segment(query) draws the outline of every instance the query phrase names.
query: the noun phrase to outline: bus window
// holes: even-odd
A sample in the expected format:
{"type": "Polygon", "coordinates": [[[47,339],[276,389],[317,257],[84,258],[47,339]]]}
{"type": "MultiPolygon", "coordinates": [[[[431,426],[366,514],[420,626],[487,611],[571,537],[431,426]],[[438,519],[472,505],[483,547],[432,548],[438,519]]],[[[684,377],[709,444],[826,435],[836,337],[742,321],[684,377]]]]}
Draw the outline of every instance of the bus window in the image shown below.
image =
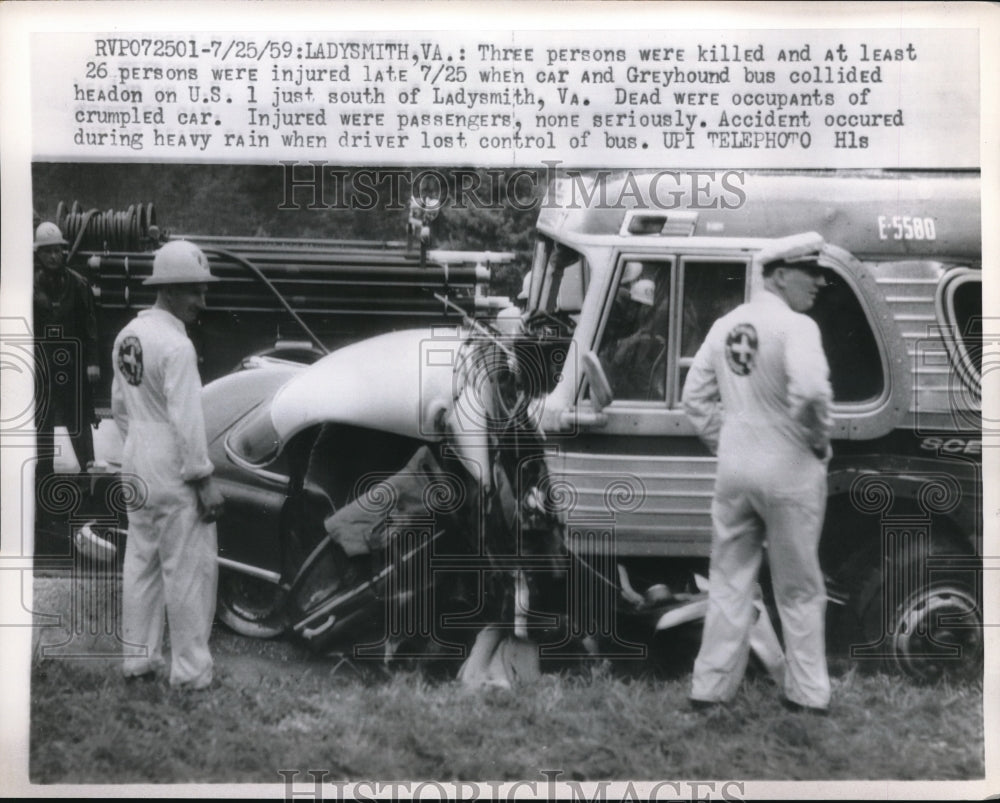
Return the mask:
{"type": "Polygon", "coordinates": [[[981,372],[982,328],[982,281],[967,281],[957,287],[952,297],[952,315],[955,321],[966,352],[974,362],[977,372],[981,372]]]}
{"type": "Polygon", "coordinates": [[[807,314],[815,320],[821,331],[823,347],[828,359],[834,401],[838,403],[856,403],[875,400],[883,393],[885,386],[885,372],[877,341],[861,305],[852,289],[845,280],[828,268],[825,272],[828,284],[820,292],[813,307],[807,314]]]}
{"type": "Polygon", "coordinates": [[[670,314],[671,262],[629,260],[624,266],[601,341],[598,354],[616,400],[645,401],[664,401],[666,397],[667,362],[670,314]]]}
{"type": "Polygon", "coordinates": [[[982,301],[982,285],[981,272],[959,267],[951,271],[945,276],[942,285],[944,303],[941,312],[947,327],[943,334],[948,344],[956,370],[972,391],[978,395],[981,391],[983,338],[982,301]]]}
{"type": "Polygon", "coordinates": [[[684,382],[694,356],[699,349],[714,321],[745,301],[747,269],[746,263],[741,261],[706,261],[695,259],[686,259],[683,264],[682,285],[682,316],[680,330],[680,355],[674,405],[679,404],[684,382]]]}

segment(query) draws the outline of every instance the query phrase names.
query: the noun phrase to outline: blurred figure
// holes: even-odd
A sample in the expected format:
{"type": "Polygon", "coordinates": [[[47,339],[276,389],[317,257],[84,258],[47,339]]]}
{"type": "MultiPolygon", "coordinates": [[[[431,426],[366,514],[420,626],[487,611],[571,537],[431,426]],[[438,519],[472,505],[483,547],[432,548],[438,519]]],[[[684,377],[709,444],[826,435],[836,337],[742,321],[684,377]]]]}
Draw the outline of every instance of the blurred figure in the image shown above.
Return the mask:
{"type": "MultiPolygon", "coordinates": [[[[653,279],[640,277],[629,285],[628,302],[633,310],[622,314],[622,318],[630,323],[630,327],[617,339],[607,340],[609,347],[601,356],[615,398],[626,400],[665,400],[665,363],[668,327],[669,293],[666,284],[658,289],[653,279]]],[[[609,320],[609,324],[619,323],[615,331],[626,328],[618,322],[609,320]]]]}
{"type": "Polygon", "coordinates": [[[523,311],[527,306],[530,296],[530,291],[532,279],[532,272],[530,269],[523,278],[521,290],[516,298],[516,302],[523,311]]]}
{"type": "Polygon", "coordinates": [[[495,326],[501,334],[510,337],[514,337],[522,333],[523,329],[522,322],[522,317],[527,305],[529,297],[532,273],[529,269],[523,278],[521,290],[511,305],[499,311],[495,320],[495,326]]]}
{"type": "Polygon", "coordinates": [[[93,402],[93,387],[100,379],[97,320],[93,295],[85,278],[67,267],[64,250],[67,245],[58,226],[51,222],[41,222],[35,231],[34,244],[33,308],[38,397],[36,401],[36,442],[38,461],[36,466],[37,512],[39,521],[49,521],[51,512],[42,487],[55,470],[55,426],[66,426],[74,455],[59,454],[60,463],[84,472],[93,463],[94,455],[92,424],[97,423],[93,402]]]}

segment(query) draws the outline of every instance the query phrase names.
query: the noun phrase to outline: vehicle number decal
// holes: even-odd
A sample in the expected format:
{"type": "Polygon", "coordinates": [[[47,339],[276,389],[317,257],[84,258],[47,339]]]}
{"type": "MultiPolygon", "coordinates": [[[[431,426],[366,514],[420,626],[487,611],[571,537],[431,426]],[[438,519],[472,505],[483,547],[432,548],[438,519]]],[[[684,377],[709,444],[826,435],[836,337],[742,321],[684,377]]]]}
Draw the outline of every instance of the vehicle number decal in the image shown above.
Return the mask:
{"type": "Polygon", "coordinates": [[[982,451],[982,440],[975,438],[949,437],[924,437],[920,445],[922,449],[950,454],[961,454],[980,455],[982,451]]]}
{"type": "Polygon", "coordinates": [[[885,216],[879,215],[877,219],[878,232],[880,240],[936,240],[936,229],[933,217],[924,217],[904,215],[885,216]]]}

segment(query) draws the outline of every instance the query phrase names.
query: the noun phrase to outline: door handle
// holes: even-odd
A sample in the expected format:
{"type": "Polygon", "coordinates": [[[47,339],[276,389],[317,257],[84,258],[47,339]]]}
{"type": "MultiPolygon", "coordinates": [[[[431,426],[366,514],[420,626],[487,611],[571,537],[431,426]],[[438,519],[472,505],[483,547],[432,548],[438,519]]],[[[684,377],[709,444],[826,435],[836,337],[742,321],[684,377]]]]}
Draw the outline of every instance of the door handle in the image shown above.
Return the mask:
{"type": "Polygon", "coordinates": [[[560,415],[559,423],[562,430],[603,428],[608,422],[608,417],[606,413],[583,409],[571,408],[563,411],[560,415]]]}
{"type": "Polygon", "coordinates": [[[326,620],[321,624],[314,628],[304,628],[302,632],[302,638],[309,639],[321,634],[330,628],[335,622],[337,617],[331,613],[326,620]]]}

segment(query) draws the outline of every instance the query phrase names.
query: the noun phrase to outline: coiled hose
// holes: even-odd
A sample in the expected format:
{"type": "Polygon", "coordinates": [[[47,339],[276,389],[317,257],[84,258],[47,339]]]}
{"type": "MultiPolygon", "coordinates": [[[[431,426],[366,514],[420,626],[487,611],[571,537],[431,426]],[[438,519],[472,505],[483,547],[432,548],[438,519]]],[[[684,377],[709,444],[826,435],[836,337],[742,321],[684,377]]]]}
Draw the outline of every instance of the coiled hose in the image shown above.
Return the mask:
{"type": "Polygon", "coordinates": [[[144,250],[158,243],[160,235],[156,222],[154,204],[133,204],[126,210],[108,210],[101,212],[95,209],[84,211],[77,200],[68,211],[63,201],[58,204],[55,221],[70,245],[70,258],[80,249],[98,251],[137,251],[144,250]]]}

